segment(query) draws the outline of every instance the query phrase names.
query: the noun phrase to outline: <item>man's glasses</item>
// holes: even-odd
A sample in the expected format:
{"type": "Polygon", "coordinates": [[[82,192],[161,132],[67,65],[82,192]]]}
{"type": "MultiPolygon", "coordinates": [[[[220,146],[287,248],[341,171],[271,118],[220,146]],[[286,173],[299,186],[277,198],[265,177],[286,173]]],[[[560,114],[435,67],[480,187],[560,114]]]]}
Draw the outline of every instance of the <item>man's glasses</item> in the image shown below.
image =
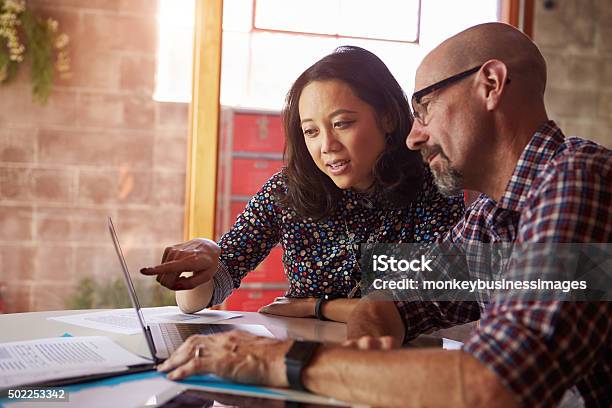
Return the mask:
{"type": "MultiPolygon", "coordinates": [[[[414,93],[411,99],[411,103],[415,119],[419,121],[421,125],[425,125],[425,120],[427,112],[427,105],[420,104],[423,97],[435,91],[448,86],[479,71],[482,65],[480,65],[459,73],[428,86],[414,93]]],[[[508,77],[506,84],[510,84],[510,80],[508,77]]]]}

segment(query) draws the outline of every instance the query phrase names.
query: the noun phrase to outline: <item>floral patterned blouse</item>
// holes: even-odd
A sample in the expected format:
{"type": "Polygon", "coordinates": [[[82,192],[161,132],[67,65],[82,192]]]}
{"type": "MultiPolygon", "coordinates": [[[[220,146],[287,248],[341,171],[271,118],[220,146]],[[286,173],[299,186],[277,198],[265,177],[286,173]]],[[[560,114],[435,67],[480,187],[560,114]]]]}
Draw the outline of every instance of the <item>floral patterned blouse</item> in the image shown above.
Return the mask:
{"type": "Polygon", "coordinates": [[[318,221],[300,216],[292,209],[281,208],[276,199],[276,192],[286,191],[286,179],[281,171],[270,178],[250,201],[233,226],[219,241],[221,252],[219,269],[214,278],[213,304],[221,303],[234,289],[239,287],[242,279],[260,263],[278,243],[282,246],[284,270],[289,283],[287,297],[319,297],[326,293],[347,296],[361,280],[356,245],[368,242],[432,242],[456,223],[464,213],[463,196],[447,198],[440,194],[434,184],[432,175],[427,171],[423,187],[415,200],[404,207],[393,206],[383,199],[365,195],[351,190],[343,190],[340,204],[332,215],[318,221]]]}

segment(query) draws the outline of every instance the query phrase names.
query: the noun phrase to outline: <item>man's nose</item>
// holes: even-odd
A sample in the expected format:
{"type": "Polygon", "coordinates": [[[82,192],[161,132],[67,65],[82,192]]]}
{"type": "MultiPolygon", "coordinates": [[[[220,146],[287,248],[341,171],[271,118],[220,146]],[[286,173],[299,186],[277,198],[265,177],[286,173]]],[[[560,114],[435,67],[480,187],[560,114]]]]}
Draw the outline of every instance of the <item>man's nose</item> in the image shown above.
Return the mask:
{"type": "Polygon", "coordinates": [[[415,120],[412,127],[410,132],[407,137],[406,142],[407,147],[412,150],[420,150],[424,144],[428,141],[429,137],[421,125],[415,120]]]}

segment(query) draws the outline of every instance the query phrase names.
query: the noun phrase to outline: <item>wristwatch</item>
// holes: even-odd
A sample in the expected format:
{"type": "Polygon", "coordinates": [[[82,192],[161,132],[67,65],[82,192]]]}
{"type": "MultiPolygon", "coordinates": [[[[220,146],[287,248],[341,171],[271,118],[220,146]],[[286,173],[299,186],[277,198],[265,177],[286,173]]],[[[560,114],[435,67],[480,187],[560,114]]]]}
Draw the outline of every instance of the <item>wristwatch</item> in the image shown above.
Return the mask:
{"type": "Polygon", "coordinates": [[[286,374],[290,388],[301,391],[307,391],[302,382],[302,372],[305,366],[307,366],[321,343],[318,342],[295,340],[293,344],[288,351],[285,356],[286,374]]]}
{"type": "Polygon", "coordinates": [[[315,316],[320,320],[325,321],[329,320],[323,315],[322,308],[324,302],[335,299],[341,298],[345,297],[344,296],[336,294],[324,294],[322,297],[318,298],[315,307],[315,316]]]}

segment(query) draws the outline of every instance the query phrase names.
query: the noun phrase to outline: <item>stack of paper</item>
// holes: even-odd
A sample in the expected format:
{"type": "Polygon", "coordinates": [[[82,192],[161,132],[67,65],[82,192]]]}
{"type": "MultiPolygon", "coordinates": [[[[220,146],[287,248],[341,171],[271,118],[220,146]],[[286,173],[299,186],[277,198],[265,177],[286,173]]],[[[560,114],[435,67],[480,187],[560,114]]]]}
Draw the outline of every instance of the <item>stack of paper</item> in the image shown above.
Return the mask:
{"type": "Polygon", "coordinates": [[[151,364],[151,361],[138,356],[124,349],[107,337],[92,336],[90,337],[64,337],[5,343],[0,343],[0,388],[7,388],[27,384],[39,383],[58,379],[127,370],[127,366],[146,364],[151,364]]]}
{"type": "MultiPolygon", "coordinates": [[[[48,319],[85,327],[116,333],[125,334],[131,334],[142,333],[142,329],[138,322],[136,312],[132,307],[125,309],[115,309],[98,312],[78,314],[48,318],[48,319]]],[[[168,306],[170,307],[152,308],[145,308],[141,309],[145,319],[149,323],[179,322],[182,323],[209,323],[233,318],[241,316],[240,314],[225,311],[211,310],[207,309],[193,314],[182,314],[177,307],[168,306]]]]}

